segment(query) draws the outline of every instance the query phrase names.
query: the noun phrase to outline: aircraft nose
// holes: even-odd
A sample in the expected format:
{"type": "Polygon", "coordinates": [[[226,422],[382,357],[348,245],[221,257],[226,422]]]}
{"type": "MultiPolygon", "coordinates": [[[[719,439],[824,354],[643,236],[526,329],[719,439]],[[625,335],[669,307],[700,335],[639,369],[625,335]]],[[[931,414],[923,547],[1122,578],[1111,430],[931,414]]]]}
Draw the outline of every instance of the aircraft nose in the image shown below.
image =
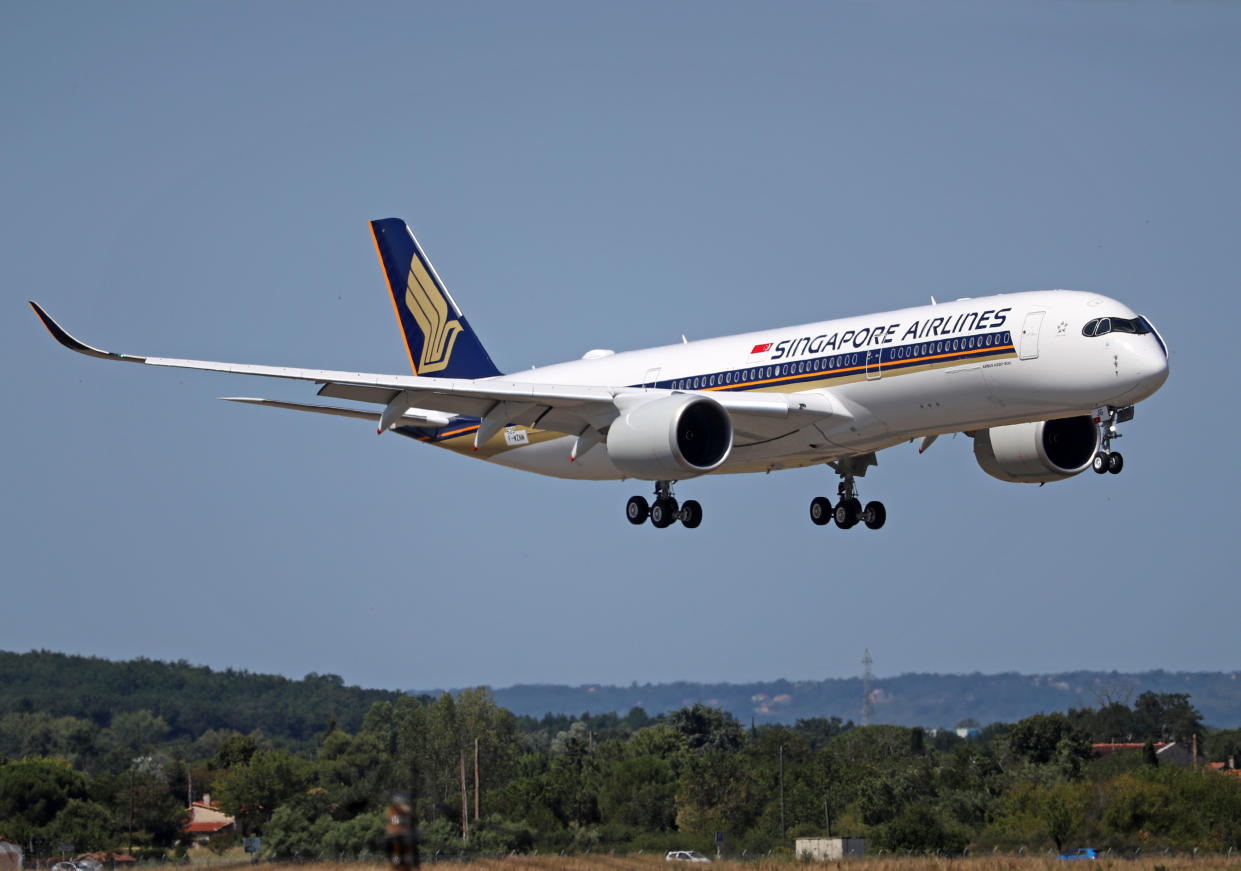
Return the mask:
{"type": "Polygon", "coordinates": [[[1162,339],[1157,340],[1155,335],[1140,337],[1146,341],[1137,342],[1137,347],[1130,348],[1129,363],[1134,376],[1135,386],[1126,399],[1130,402],[1135,402],[1148,397],[1155,393],[1167,380],[1169,373],[1169,358],[1162,339]]]}

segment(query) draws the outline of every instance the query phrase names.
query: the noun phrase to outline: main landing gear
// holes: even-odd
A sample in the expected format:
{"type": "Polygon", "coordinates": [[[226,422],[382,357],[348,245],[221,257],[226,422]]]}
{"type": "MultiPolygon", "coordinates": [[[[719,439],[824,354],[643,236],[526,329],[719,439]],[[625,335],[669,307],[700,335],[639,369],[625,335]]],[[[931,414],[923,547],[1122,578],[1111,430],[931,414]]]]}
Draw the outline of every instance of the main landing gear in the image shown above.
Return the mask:
{"type": "Polygon", "coordinates": [[[880,529],[886,521],[886,509],[882,502],[872,501],[863,506],[858,496],[853,469],[849,465],[832,463],[842,480],[838,486],[838,501],[834,508],[828,498],[820,496],[813,499],[810,505],[810,516],[813,523],[820,526],[826,526],[833,521],[840,529],[849,529],[861,522],[871,529],[880,529]]]}
{"type": "Polygon", "coordinates": [[[626,514],[628,521],[635,525],[641,525],[649,518],[653,526],[660,529],[668,527],[678,520],[687,528],[696,528],[702,521],[702,507],[696,500],[688,500],[679,506],[672,493],[672,481],[661,480],[655,483],[655,501],[648,505],[647,500],[640,496],[633,496],[627,501],[626,514]]]}
{"type": "Polygon", "coordinates": [[[1118,474],[1122,471],[1124,463],[1123,456],[1117,451],[1111,450],[1111,440],[1122,436],[1116,424],[1131,421],[1134,416],[1134,410],[1132,406],[1122,408],[1108,407],[1104,413],[1098,413],[1097,418],[1102,426],[1101,448],[1092,461],[1092,467],[1097,474],[1107,473],[1118,474]]]}

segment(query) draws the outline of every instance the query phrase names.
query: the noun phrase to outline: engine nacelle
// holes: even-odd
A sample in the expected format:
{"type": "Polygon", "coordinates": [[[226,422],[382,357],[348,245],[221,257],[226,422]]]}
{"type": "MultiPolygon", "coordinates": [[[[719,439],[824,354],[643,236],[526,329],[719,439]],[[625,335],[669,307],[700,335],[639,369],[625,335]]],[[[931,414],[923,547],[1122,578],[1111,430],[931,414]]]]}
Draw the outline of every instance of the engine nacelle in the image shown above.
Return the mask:
{"type": "Polygon", "coordinates": [[[1100,444],[1099,429],[1091,416],[1083,416],[1002,426],[974,433],[974,452],[979,465],[989,474],[1003,481],[1037,483],[1067,479],[1089,468],[1100,444]]]}
{"type": "Polygon", "coordinates": [[[680,480],[713,471],[727,459],[733,443],[733,430],[730,416],[723,407],[711,399],[699,396],[672,395],[636,404],[626,409],[610,426],[606,441],[609,459],[620,470],[631,476],[648,480],[680,480]]]}

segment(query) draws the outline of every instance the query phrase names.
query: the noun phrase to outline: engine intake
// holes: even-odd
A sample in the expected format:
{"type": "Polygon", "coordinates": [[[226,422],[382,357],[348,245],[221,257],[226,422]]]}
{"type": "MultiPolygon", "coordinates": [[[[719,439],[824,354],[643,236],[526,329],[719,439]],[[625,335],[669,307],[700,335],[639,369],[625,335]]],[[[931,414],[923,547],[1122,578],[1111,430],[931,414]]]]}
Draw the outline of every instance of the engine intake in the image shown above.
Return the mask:
{"type": "Polygon", "coordinates": [[[989,474],[1003,481],[1039,483],[1067,479],[1087,469],[1099,448],[1100,440],[1098,427],[1089,415],[996,427],[974,433],[974,452],[979,465],[989,474]]]}
{"type": "Polygon", "coordinates": [[[612,423],[607,435],[607,451],[613,464],[628,475],[647,480],[678,480],[712,472],[728,458],[733,442],[732,420],[723,407],[708,397],[673,395],[640,403],[626,410],[612,423]]]}

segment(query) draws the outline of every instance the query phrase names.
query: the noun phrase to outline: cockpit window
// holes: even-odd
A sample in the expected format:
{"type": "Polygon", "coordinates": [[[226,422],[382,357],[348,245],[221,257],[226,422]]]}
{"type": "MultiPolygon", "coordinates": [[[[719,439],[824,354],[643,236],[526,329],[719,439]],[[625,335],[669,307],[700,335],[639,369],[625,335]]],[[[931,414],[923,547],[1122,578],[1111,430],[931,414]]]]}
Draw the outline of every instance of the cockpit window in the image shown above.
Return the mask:
{"type": "Polygon", "coordinates": [[[1105,317],[1091,320],[1083,327],[1082,332],[1084,336],[1091,337],[1101,336],[1113,332],[1120,332],[1134,334],[1146,334],[1152,332],[1149,324],[1142,316],[1135,319],[1112,317],[1105,317]]]}

